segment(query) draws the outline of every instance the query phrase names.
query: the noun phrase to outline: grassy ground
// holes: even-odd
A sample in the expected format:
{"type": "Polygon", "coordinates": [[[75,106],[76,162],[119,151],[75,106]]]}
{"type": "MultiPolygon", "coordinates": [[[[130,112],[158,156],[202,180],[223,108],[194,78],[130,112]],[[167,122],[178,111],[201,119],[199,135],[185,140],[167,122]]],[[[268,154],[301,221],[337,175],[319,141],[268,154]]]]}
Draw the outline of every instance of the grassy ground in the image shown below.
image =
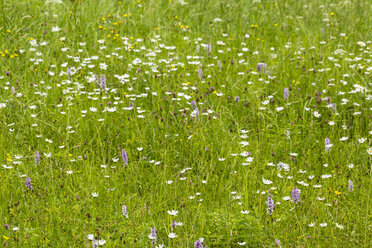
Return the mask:
{"type": "Polygon", "coordinates": [[[0,0],[0,161],[0,241],[4,247],[93,247],[98,240],[100,247],[198,247],[196,241],[204,237],[202,247],[367,247],[371,240],[371,138],[372,6],[370,1],[289,0],[277,1],[220,0],[66,1],[59,0],[12,1],[0,0]],[[149,236],[152,227],[157,231],[149,236]]]}

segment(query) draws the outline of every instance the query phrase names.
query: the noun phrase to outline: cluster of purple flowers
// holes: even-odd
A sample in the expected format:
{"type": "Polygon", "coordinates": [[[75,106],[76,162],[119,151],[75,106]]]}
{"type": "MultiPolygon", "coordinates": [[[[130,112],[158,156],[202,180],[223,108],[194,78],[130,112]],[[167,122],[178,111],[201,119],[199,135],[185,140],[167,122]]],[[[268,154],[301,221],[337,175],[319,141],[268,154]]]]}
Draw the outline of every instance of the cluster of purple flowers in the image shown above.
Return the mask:
{"type": "Polygon", "coordinates": [[[296,205],[300,200],[300,193],[299,188],[298,190],[295,186],[292,191],[292,200],[296,205]]]}
{"type": "Polygon", "coordinates": [[[350,192],[353,191],[354,187],[354,185],[352,181],[350,180],[348,180],[348,188],[350,192]]]}
{"type": "Polygon", "coordinates": [[[151,241],[151,244],[154,245],[157,243],[157,232],[155,227],[153,228],[151,228],[151,233],[150,231],[149,237],[151,241]]]}
{"type": "Polygon", "coordinates": [[[128,212],[127,208],[125,204],[123,204],[122,209],[122,213],[127,219],[128,217],[128,212]]]}
{"type": "Polygon", "coordinates": [[[330,151],[330,147],[328,146],[332,143],[330,143],[330,139],[328,137],[326,138],[325,139],[325,151],[330,151]]]}
{"type": "Polygon", "coordinates": [[[290,89],[286,88],[284,90],[284,100],[288,100],[289,96],[289,90],[290,89]]]}
{"type": "Polygon", "coordinates": [[[31,184],[31,180],[28,176],[26,179],[26,180],[25,184],[26,182],[26,187],[32,190],[33,188],[31,184]]]}
{"type": "Polygon", "coordinates": [[[209,247],[205,245],[203,241],[197,240],[196,242],[195,240],[194,247],[195,248],[207,248],[209,247]]]}
{"type": "Polygon", "coordinates": [[[101,87],[106,93],[106,79],[104,74],[101,74],[101,78],[100,79],[101,83],[101,87]]]}
{"type": "Polygon", "coordinates": [[[99,246],[99,244],[98,240],[94,240],[96,239],[92,240],[92,248],[98,248],[99,246]]]}
{"type": "Polygon", "coordinates": [[[176,222],[173,218],[171,225],[172,229],[175,229],[177,227],[176,222]]]}
{"type": "Polygon", "coordinates": [[[128,157],[127,153],[123,148],[122,153],[122,158],[124,166],[125,167],[127,167],[128,163],[128,157]]]}
{"type": "Polygon", "coordinates": [[[258,63],[256,67],[257,67],[257,71],[262,72],[260,71],[265,71],[267,68],[267,64],[265,63],[258,63]]]}
{"type": "Polygon", "coordinates": [[[279,239],[275,239],[275,241],[278,247],[281,247],[281,241],[279,239]]]}
{"type": "Polygon", "coordinates": [[[268,197],[268,199],[266,203],[267,205],[267,214],[272,215],[275,208],[275,206],[274,202],[272,198],[272,196],[269,192],[268,197]]]}

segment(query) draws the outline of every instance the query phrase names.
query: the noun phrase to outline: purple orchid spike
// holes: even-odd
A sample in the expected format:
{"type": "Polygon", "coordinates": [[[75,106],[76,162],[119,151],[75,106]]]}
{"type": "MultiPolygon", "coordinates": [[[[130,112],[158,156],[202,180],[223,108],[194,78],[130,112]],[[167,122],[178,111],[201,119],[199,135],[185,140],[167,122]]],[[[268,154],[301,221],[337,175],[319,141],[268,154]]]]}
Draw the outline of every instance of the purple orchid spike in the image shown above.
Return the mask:
{"type": "Polygon", "coordinates": [[[101,78],[100,79],[101,83],[101,87],[106,93],[106,79],[104,74],[101,74],[101,78]]]}
{"type": "Polygon", "coordinates": [[[266,71],[267,67],[267,64],[265,63],[258,63],[256,67],[257,69],[257,71],[261,72],[266,71]]]}
{"type": "Polygon", "coordinates": [[[177,225],[176,226],[176,222],[173,218],[171,225],[172,229],[175,229],[177,225]]]}
{"type": "Polygon", "coordinates": [[[122,153],[122,158],[124,166],[127,167],[128,163],[128,158],[127,153],[123,148],[122,153]]]}
{"type": "Polygon", "coordinates": [[[292,200],[296,205],[300,200],[300,193],[299,188],[298,190],[295,186],[292,191],[292,200]]]}
{"type": "Polygon", "coordinates": [[[286,88],[284,90],[284,100],[288,100],[289,96],[289,90],[290,89],[286,88]]]}
{"type": "Polygon", "coordinates": [[[331,145],[330,140],[327,136],[325,139],[325,149],[326,153],[328,151],[330,151],[331,145]]]}
{"type": "Polygon", "coordinates": [[[127,219],[128,217],[128,212],[127,208],[125,204],[123,204],[122,209],[122,213],[127,219]]]}
{"type": "Polygon", "coordinates": [[[32,190],[33,188],[31,184],[31,180],[28,176],[26,179],[26,180],[25,184],[26,182],[26,187],[32,190]]]}
{"type": "Polygon", "coordinates": [[[268,215],[272,215],[275,208],[274,202],[272,198],[272,196],[269,192],[268,197],[268,199],[266,203],[267,205],[267,213],[268,215]]]}
{"type": "Polygon", "coordinates": [[[157,240],[157,232],[155,228],[151,228],[151,233],[147,236],[150,238],[152,246],[156,244],[157,240]]]}
{"type": "Polygon", "coordinates": [[[281,247],[281,241],[279,239],[275,239],[275,241],[278,247],[281,247]]]}
{"type": "Polygon", "coordinates": [[[194,247],[195,248],[202,248],[203,247],[202,243],[198,240],[196,242],[195,240],[194,247]]]}
{"type": "Polygon", "coordinates": [[[209,247],[205,245],[204,240],[203,238],[200,238],[200,240],[195,241],[194,246],[194,248],[207,248],[209,247]]]}
{"type": "Polygon", "coordinates": [[[352,181],[350,180],[348,180],[348,188],[350,192],[354,190],[354,185],[352,181]]]}

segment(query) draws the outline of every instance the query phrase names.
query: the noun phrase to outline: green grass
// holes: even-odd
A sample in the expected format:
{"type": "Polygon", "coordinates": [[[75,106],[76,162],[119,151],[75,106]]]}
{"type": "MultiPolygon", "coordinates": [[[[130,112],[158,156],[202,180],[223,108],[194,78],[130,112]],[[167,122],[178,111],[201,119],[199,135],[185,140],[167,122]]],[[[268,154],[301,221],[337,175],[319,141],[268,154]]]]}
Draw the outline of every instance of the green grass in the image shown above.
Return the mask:
{"type": "Polygon", "coordinates": [[[102,247],[151,247],[150,230],[154,226],[157,231],[157,245],[163,244],[167,247],[194,247],[194,243],[202,237],[208,247],[242,247],[237,243],[246,242],[244,247],[276,247],[277,238],[283,247],[368,247],[371,240],[371,133],[371,92],[372,4],[367,0],[353,1],[288,0],[278,1],[217,0],[69,1],[0,1],[0,161],[0,241],[4,247],[92,247],[88,234],[106,242],[102,247]],[[107,91],[96,85],[94,75],[100,80],[102,73],[106,77],[107,91]],[[269,193],[276,205],[272,215],[266,213],[269,193]],[[292,202],[291,193],[294,187],[301,190],[299,203],[292,202]],[[128,153],[128,166],[123,166],[122,149],[128,153]],[[267,70],[257,71],[257,63],[267,63],[267,70]],[[328,152],[324,147],[327,137],[333,145],[328,152]],[[289,166],[288,171],[278,168],[279,161],[289,166]],[[128,219],[122,212],[123,203],[128,207],[128,219]],[[184,223],[172,230],[172,220],[184,223]],[[32,189],[26,188],[25,179],[30,177],[32,189]],[[40,162],[35,164],[35,151],[40,152],[40,162]],[[196,102],[199,113],[196,118],[192,101],[196,102]],[[282,93],[289,87],[289,98],[285,100],[282,93]],[[169,210],[178,210],[177,216],[168,215],[169,210]],[[351,192],[348,188],[349,180],[355,185],[351,192]],[[210,55],[205,48],[209,43],[212,49],[210,55]],[[169,232],[178,235],[173,239],[168,237],[169,232]],[[67,68],[71,68],[72,76],[67,76],[67,68]],[[52,32],[53,27],[60,27],[59,32],[52,32]],[[263,178],[273,183],[264,185],[263,178]],[[126,82],[117,78],[123,75],[126,82]]]}

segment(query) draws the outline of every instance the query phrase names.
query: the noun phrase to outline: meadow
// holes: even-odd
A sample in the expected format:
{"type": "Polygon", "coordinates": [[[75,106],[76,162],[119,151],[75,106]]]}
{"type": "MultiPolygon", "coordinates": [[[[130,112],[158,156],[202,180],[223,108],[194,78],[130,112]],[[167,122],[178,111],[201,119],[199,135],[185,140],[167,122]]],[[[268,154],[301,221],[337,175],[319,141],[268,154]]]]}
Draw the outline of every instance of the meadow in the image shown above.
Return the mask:
{"type": "Polygon", "coordinates": [[[145,247],[167,248],[190,247],[196,248],[231,247],[370,247],[372,228],[371,219],[372,103],[372,3],[368,0],[277,0],[135,0],[0,0],[0,229],[0,244],[4,247],[145,247]]]}

